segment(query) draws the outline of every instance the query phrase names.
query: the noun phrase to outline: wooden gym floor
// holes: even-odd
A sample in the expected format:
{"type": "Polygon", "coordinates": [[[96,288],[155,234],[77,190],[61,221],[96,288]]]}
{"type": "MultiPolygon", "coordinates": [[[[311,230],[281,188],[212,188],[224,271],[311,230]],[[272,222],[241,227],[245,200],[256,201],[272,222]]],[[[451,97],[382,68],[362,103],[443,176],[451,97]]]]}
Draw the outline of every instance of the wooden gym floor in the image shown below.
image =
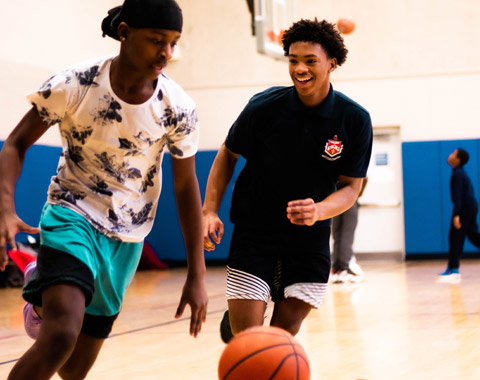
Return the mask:
{"type": "MultiPolygon", "coordinates": [[[[355,285],[330,284],[323,306],[309,315],[297,337],[306,350],[311,362],[312,380],[469,380],[480,379],[480,261],[467,259],[462,264],[462,281],[457,284],[435,283],[436,275],[445,268],[445,261],[404,262],[397,260],[363,260],[359,261],[366,273],[365,282],[355,285]]],[[[225,272],[223,267],[209,267],[207,281],[210,300],[207,321],[199,337],[195,340],[188,335],[188,314],[179,320],[173,319],[185,273],[183,268],[166,271],[154,271],[138,272],[128,292],[124,308],[88,379],[121,379],[215,380],[218,360],[224,346],[219,337],[218,326],[226,304],[224,297],[225,272]]],[[[0,289],[0,378],[5,379],[15,362],[32,343],[23,330],[21,289],[0,289]]]]}

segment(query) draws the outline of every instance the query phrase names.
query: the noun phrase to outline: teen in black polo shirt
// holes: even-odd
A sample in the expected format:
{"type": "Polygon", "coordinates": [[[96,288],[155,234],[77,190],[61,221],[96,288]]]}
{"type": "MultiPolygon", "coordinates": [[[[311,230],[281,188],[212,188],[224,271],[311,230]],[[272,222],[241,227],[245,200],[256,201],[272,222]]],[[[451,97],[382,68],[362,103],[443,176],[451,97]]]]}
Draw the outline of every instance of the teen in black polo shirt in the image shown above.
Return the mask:
{"type": "Polygon", "coordinates": [[[232,126],[214,161],[208,180],[204,207],[205,235],[205,248],[210,251],[215,247],[210,239],[219,244],[224,232],[223,224],[217,215],[220,204],[240,154],[246,159],[246,163],[235,185],[231,208],[231,220],[235,225],[228,259],[227,296],[229,309],[222,322],[222,339],[227,342],[229,338],[226,328],[230,322],[233,334],[253,326],[262,325],[267,304],[271,296],[275,304],[271,324],[284,329],[295,335],[311,309],[320,306],[326,290],[330,269],[330,219],[350,208],[357,199],[370,159],[372,141],[372,130],[369,112],[344,95],[334,90],[330,83],[330,74],[346,60],[347,51],[343,39],[332,23],[314,20],[299,20],[283,36],[284,51],[289,60],[289,70],[293,83],[291,87],[273,87],[253,97],[232,126]]]}

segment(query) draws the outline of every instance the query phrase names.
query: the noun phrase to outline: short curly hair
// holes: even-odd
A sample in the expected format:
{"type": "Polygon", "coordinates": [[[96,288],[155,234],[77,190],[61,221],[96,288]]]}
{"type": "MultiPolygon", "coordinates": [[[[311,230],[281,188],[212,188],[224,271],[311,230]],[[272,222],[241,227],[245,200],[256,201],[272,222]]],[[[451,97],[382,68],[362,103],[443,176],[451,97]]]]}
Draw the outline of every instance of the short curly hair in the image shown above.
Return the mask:
{"type": "Polygon", "coordinates": [[[316,17],[314,20],[309,20],[301,19],[300,21],[296,22],[287,30],[283,33],[282,42],[285,56],[288,56],[290,45],[296,42],[308,42],[320,44],[330,58],[336,58],[338,66],[342,65],[346,60],[348,51],[345,46],[343,38],[335,26],[335,24],[330,23],[325,20],[319,22],[316,17]]]}
{"type": "Polygon", "coordinates": [[[460,166],[464,166],[469,160],[469,155],[467,151],[461,148],[457,148],[456,151],[457,151],[456,155],[457,157],[460,161],[460,166]]]}

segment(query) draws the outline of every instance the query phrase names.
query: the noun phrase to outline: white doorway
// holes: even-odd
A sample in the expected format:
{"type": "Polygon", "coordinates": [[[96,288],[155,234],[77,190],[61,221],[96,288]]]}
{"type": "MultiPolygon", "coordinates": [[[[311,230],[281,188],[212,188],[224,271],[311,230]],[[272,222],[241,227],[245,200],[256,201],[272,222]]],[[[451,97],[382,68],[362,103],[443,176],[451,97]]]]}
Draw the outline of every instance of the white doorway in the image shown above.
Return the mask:
{"type": "Polygon", "coordinates": [[[357,228],[355,233],[354,248],[355,254],[370,253],[400,253],[404,257],[404,230],[403,197],[402,165],[400,127],[395,126],[391,127],[373,127],[373,141],[372,154],[368,172],[368,182],[363,195],[359,200],[359,216],[357,228]]]}

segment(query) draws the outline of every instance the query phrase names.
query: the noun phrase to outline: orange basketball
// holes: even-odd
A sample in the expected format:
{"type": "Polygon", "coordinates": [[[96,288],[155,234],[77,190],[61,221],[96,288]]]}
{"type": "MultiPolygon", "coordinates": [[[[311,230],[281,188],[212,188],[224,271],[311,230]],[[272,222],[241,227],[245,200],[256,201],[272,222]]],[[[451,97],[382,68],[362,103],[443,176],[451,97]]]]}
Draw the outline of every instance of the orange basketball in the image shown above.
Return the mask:
{"type": "Polygon", "coordinates": [[[220,358],[218,369],[219,380],[310,380],[310,370],[308,358],[304,350],[297,340],[289,333],[277,327],[252,327],[238,334],[231,340],[225,348],[220,358]]]}
{"type": "Polygon", "coordinates": [[[353,20],[346,18],[340,18],[337,23],[337,27],[341,34],[348,34],[352,32],[355,28],[355,24],[353,20]]]}

